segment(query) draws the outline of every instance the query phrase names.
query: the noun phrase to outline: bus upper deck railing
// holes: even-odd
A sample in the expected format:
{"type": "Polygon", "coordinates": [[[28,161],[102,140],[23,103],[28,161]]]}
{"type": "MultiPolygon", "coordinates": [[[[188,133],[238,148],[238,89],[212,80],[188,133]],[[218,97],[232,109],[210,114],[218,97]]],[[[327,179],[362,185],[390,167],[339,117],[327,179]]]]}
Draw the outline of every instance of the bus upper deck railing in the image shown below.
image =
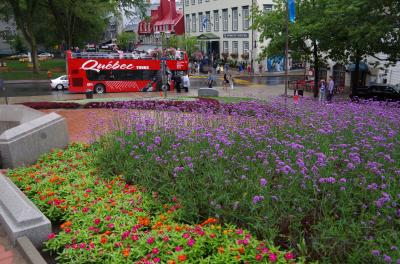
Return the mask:
{"type": "Polygon", "coordinates": [[[179,57],[171,55],[167,55],[163,56],[160,54],[154,54],[156,55],[145,53],[116,53],[94,52],[82,52],[76,53],[72,52],[71,54],[71,58],[75,58],[96,59],[139,59],[143,60],[160,59],[163,57],[167,60],[184,60],[184,55],[182,52],[179,57]]]}

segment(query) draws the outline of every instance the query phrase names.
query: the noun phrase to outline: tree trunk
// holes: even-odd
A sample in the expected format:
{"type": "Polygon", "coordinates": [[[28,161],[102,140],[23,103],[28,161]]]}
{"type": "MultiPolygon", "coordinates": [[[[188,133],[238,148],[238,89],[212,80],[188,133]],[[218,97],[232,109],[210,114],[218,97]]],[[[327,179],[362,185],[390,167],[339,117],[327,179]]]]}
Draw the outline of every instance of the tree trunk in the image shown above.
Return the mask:
{"type": "Polygon", "coordinates": [[[37,55],[37,45],[35,40],[33,39],[31,44],[30,42],[31,52],[31,56],[33,68],[32,67],[33,73],[38,74],[39,72],[38,60],[37,55]]]}
{"type": "Polygon", "coordinates": [[[314,41],[313,45],[314,47],[313,53],[314,61],[314,85],[313,90],[314,98],[317,98],[318,96],[319,89],[318,85],[319,79],[319,66],[318,49],[317,45],[314,41]]]}
{"type": "Polygon", "coordinates": [[[360,63],[361,59],[357,52],[356,54],[355,60],[355,64],[354,73],[352,80],[352,95],[355,96],[356,96],[358,92],[360,69],[360,63]]]}

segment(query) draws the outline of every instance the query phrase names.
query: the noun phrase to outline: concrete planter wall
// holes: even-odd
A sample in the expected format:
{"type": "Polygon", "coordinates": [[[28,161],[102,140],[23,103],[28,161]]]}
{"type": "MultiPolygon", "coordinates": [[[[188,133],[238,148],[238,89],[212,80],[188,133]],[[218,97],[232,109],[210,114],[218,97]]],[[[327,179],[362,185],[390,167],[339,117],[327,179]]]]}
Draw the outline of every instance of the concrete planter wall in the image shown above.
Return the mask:
{"type": "Polygon", "coordinates": [[[0,168],[13,168],[34,163],[40,155],[48,152],[54,148],[63,148],[67,146],[69,142],[67,127],[65,119],[59,115],[54,113],[46,114],[24,106],[18,105],[0,105],[0,168]]]}

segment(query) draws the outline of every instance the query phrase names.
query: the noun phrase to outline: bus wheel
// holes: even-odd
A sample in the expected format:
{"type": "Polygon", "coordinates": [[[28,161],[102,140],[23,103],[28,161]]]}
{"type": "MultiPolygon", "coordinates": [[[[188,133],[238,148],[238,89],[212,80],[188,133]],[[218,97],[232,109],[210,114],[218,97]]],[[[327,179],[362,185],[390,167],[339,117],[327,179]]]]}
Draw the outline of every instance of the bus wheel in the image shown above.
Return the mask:
{"type": "Polygon", "coordinates": [[[97,84],[94,88],[94,89],[97,94],[101,94],[105,92],[105,86],[102,84],[97,84]]]}

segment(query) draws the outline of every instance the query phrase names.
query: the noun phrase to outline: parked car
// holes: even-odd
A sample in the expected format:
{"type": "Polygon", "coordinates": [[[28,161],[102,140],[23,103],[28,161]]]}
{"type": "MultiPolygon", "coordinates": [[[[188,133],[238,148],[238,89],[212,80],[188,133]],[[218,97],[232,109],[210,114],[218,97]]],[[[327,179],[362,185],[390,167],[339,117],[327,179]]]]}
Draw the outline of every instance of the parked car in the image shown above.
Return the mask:
{"type": "MultiPolygon", "coordinates": [[[[400,84],[395,85],[389,84],[379,84],[375,83],[363,88],[361,88],[357,89],[357,92],[356,97],[361,98],[371,99],[378,100],[393,100],[397,101],[400,100],[400,84]]],[[[351,97],[354,98],[354,96],[351,97]]]]}
{"type": "Polygon", "coordinates": [[[69,84],[67,75],[63,75],[59,77],[51,80],[50,84],[52,88],[52,89],[61,90],[68,88],[68,86],[69,84]]]}
{"type": "Polygon", "coordinates": [[[54,55],[50,53],[44,52],[45,53],[41,53],[37,56],[40,58],[54,58],[54,55]]]}
{"type": "Polygon", "coordinates": [[[19,53],[21,54],[16,54],[8,57],[7,59],[15,60],[23,58],[28,58],[28,54],[24,53],[19,53]]]}

